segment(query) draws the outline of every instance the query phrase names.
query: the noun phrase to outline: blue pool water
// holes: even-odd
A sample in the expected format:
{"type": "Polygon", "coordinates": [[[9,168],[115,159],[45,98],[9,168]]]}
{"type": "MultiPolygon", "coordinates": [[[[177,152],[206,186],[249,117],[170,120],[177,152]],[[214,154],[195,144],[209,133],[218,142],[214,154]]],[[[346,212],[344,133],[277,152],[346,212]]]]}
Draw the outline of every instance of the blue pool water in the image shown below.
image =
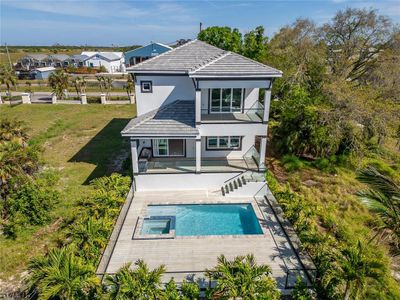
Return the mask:
{"type": "Polygon", "coordinates": [[[251,204],[193,204],[189,205],[148,205],[147,210],[149,216],[175,216],[175,236],[181,236],[216,235],[244,235],[261,234],[263,233],[251,204]]]}

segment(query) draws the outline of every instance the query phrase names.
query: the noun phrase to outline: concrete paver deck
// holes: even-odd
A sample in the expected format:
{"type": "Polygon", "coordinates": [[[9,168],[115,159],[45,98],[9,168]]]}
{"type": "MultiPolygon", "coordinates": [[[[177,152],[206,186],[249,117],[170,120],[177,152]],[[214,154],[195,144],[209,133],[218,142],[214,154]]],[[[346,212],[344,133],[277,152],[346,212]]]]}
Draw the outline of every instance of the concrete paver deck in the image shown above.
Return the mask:
{"type": "Polygon", "coordinates": [[[201,272],[216,265],[218,255],[223,254],[229,258],[250,253],[254,254],[258,263],[268,264],[272,269],[272,275],[277,280],[279,288],[285,288],[286,270],[296,268],[300,270],[301,266],[273,214],[263,202],[263,198],[253,199],[249,197],[235,197],[229,198],[211,194],[206,191],[181,191],[177,192],[167,191],[160,192],[137,192],[130,207],[123,225],[106,271],[110,274],[117,272],[119,268],[128,262],[134,262],[139,259],[143,259],[152,269],[164,263],[168,272],[164,278],[167,282],[172,276],[178,282],[194,273],[201,277],[201,272]],[[148,204],[219,203],[243,203],[250,202],[260,210],[256,213],[259,217],[260,224],[264,229],[264,235],[244,236],[212,236],[190,237],[177,237],[170,239],[132,240],[133,234],[139,217],[144,217],[148,204]]]}

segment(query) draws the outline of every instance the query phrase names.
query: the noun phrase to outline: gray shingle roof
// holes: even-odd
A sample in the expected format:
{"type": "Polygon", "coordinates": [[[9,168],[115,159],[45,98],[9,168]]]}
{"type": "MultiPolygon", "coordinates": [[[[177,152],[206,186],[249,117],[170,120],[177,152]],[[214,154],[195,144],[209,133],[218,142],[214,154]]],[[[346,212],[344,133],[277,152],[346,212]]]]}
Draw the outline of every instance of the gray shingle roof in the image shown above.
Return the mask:
{"type": "Polygon", "coordinates": [[[134,73],[158,72],[163,73],[187,73],[190,77],[223,76],[227,77],[234,76],[244,77],[249,76],[281,76],[282,72],[278,70],[247,58],[235,53],[223,50],[198,40],[194,40],[170,51],[126,69],[134,73]]]}
{"type": "Polygon", "coordinates": [[[204,66],[190,73],[193,77],[200,76],[235,76],[268,75],[277,75],[282,73],[280,71],[271,67],[257,62],[235,53],[230,52],[222,56],[211,63],[204,66]]]}
{"type": "Polygon", "coordinates": [[[195,101],[187,101],[177,100],[158,109],[149,112],[131,120],[121,133],[124,136],[197,136],[199,133],[195,125],[195,101]]]}
{"type": "Polygon", "coordinates": [[[158,71],[181,71],[183,74],[194,70],[201,66],[214,60],[225,53],[226,51],[223,50],[198,40],[194,40],[171,50],[153,58],[131,67],[127,70],[134,71],[158,71]]]}

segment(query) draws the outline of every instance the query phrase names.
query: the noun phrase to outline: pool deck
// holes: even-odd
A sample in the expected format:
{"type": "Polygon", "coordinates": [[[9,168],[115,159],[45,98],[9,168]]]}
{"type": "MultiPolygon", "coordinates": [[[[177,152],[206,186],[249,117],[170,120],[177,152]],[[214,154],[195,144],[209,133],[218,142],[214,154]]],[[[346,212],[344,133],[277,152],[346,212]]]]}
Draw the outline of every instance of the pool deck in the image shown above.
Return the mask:
{"type": "MultiPolygon", "coordinates": [[[[248,197],[224,197],[203,191],[182,191],[136,192],[124,221],[105,273],[113,274],[127,262],[134,262],[139,259],[143,259],[151,268],[164,264],[168,270],[164,278],[165,283],[173,276],[178,283],[187,278],[202,279],[204,270],[216,265],[218,255],[223,254],[230,259],[239,255],[254,254],[258,263],[268,264],[272,270],[272,275],[277,281],[278,285],[282,290],[285,286],[287,269],[293,269],[300,270],[302,266],[297,258],[275,216],[263,197],[252,198],[248,197]],[[144,216],[148,204],[176,204],[225,203],[244,203],[249,202],[257,209],[256,213],[263,228],[264,235],[240,236],[214,236],[176,237],[172,239],[155,239],[141,240],[133,239],[133,234],[139,218],[144,216]]],[[[302,270],[289,277],[288,285],[293,285],[297,275],[306,278],[302,270]]]]}

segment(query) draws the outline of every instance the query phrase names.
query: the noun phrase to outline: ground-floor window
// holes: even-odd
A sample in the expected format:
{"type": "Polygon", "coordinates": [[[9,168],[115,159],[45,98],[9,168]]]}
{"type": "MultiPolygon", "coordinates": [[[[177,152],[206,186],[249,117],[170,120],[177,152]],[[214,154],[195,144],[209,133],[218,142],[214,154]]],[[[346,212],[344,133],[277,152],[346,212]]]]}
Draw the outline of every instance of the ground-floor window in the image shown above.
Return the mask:
{"type": "Polygon", "coordinates": [[[241,148],[241,143],[242,137],[240,136],[210,136],[206,138],[206,150],[240,150],[241,148]]]}
{"type": "Polygon", "coordinates": [[[168,157],[175,156],[181,157],[185,156],[185,140],[183,139],[154,139],[152,140],[153,150],[153,156],[156,157],[168,157]]]}

